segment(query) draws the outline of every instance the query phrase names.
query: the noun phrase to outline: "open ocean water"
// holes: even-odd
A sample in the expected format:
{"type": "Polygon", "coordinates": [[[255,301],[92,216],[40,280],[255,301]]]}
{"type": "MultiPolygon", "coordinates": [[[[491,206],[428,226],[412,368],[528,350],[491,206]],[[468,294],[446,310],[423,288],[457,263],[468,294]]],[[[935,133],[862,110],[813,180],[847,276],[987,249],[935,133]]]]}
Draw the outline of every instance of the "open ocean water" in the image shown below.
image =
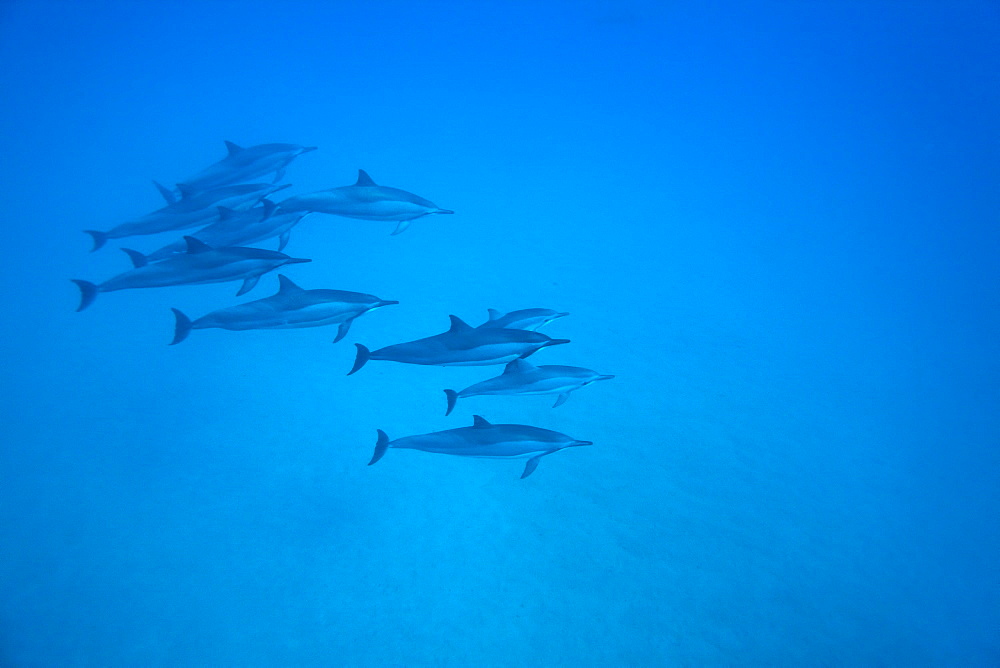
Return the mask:
{"type": "Polygon", "coordinates": [[[995,2],[40,2],[0,3],[0,177],[3,211],[0,509],[0,664],[7,666],[1000,666],[1000,6],[995,2]],[[79,292],[69,279],[104,280],[130,267],[118,245],[150,252],[179,233],[115,240],[94,254],[82,229],[104,230],[164,205],[150,180],[173,185],[226,155],[223,139],[247,146],[279,141],[319,147],[288,166],[286,197],[354,183],[358,169],[457,213],[418,219],[397,237],[391,224],[313,213],[293,230],[287,253],[313,261],[272,272],[246,297],[235,298],[236,283],[113,292],[77,314],[79,292]],[[573,343],[538,352],[530,362],[584,366],[617,377],[577,391],[558,409],[550,396],[468,397],[446,418],[444,393],[496,375],[503,367],[435,367],[375,361],[348,378],[358,342],[373,349],[443,332],[452,313],[477,326],[491,307],[506,312],[532,306],[570,312],[541,331],[573,343]],[[172,348],[173,306],[192,316],[276,293],[278,272],[304,287],[353,290],[400,302],[361,317],[335,346],[336,327],[265,331],[198,330],[172,348]],[[472,425],[472,415],[555,430],[595,444],[548,455],[530,478],[519,480],[523,463],[393,450],[369,468],[378,428],[394,438],[472,425]]]}

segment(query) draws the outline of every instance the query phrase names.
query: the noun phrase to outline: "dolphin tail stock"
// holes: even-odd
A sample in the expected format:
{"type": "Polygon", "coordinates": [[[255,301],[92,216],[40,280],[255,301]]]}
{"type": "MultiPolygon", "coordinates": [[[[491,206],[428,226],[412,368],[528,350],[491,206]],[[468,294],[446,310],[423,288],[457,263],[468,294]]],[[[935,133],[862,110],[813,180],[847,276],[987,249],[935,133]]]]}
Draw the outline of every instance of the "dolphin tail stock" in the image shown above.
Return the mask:
{"type": "Polygon", "coordinates": [[[190,332],[193,325],[191,320],[183,313],[178,309],[172,307],[172,311],[175,317],[175,333],[174,338],[169,345],[174,345],[179,343],[186,339],[190,332]]]}
{"type": "Polygon", "coordinates": [[[108,239],[108,235],[104,232],[93,230],[84,230],[84,232],[92,237],[93,245],[90,252],[96,251],[105,245],[108,239]]]}
{"type": "Polygon", "coordinates": [[[99,287],[95,284],[85,280],[71,279],[73,283],[77,285],[81,292],[81,301],[76,311],[78,312],[85,309],[94,301],[99,291],[99,287]]]}
{"type": "Polygon", "coordinates": [[[368,348],[361,344],[355,344],[357,349],[357,353],[354,365],[351,370],[347,375],[352,375],[362,368],[369,360],[371,354],[368,348]]]}
{"type": "Polygon", "coordinates": [[[386,433],[379,428],[376,433],[378,434],[377,441],[373,455],[368,464],[370,466],[378,462],[386,453],[389,447],[389,439],[386,433]]]}
{"type": "Polygon", "coordinates": [[[450,415],[454,408],[458,398],[458,394],[455,390],[445,389],[444,391],[446,395],[447,401],[447,409],[445,414],[446,416],[450,415]]]}

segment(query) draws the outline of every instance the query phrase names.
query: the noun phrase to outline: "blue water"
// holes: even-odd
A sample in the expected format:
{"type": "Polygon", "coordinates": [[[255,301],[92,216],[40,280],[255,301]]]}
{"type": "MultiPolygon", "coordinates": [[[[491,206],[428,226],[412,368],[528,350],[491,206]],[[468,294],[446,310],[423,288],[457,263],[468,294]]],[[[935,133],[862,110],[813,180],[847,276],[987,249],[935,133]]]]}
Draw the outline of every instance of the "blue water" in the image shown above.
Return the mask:
{"type": "MultiPolygon", "coordinates": [[[[0,4],[0,183],[3,191],[2,458],[0,465],[0,664],[15,666],[511,665],[991,666],[1000,664],[1000,13],[995,2],[172,3],[19,1],[0,4]],[[401,303],[364,316],[336,346],[333,328],[254,332],[200,331],[172,348],[173,306],[195,316],[236,303],[235,284],[115,292],[78,314],[74,277],[101,281],[129,267],[116,245],[152,250],[173,237],[127,239],[91,255],[83,229],[104,229],[162,205],[150,179],[174,183],[224,156],[222,141],[317,145],[287,169],[295,194],[353,183],[358,169],[458,212],[419,220],[397,237],[386,224],[316,214],[294,230],[288,253],[314,261],[286,270],[300,285],[361,291],[401,303]],[[478,325],[486,308],[571,311],[542,331],[573,343],[537,353],[536,363],[580,365],[617,376],[579,391],[557,410],[549,397],[480,397],[463,400],[447,419],[443,392],[493,376],[499,367],[440,368],[373,362],[348,379],[356,341],[373,348],[443,332],[452,313],[478,325]],[[595,444],[547,456],[532,477],[520,481],[521,463],[394,451],[368,468],[378,427],[394,438],[472,424],[472,415],[554,429],[595,444]]],[[[278,279],[269,273],[248,299],[274,294],[278,279]]]]}

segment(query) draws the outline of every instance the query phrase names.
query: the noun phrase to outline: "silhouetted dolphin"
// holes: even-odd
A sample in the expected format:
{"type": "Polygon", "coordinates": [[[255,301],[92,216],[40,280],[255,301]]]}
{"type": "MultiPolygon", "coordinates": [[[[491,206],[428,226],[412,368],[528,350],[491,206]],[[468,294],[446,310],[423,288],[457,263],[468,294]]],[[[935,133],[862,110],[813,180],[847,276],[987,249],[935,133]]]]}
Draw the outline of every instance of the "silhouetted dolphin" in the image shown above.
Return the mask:
{"type": "Polygon", "coordinates": [[[378,186],[364,170],[360,170],[357,181],[354,185],[338,187],[304,195],[295,196],[281,202],[279,208],[284,211],[307,211],[325,213],[366,220],[399,222],[392,235],[402,233],[413,220],[429,214],[453,214],[451,210],[443,209],[423,198],[397,188],[378,186]]]}
{"type": "Polygon", "coordinates": [[[534,395],[555,394],[559,395],[552,407],[558,407],[568,399],[570,393],[596,381],[613,379],[614,375],[603,375],[585,368],[571,366],[553,365],[535,366],[523,359],[516,359],[508,364],[501,375],[475,384],[459,392],[452,390],[444,390],[448,403],[446,416],[452,412],[457,399],[481,395],[534,395]]]}
{"type": "Polygon", "coordinates": [[[195,193],[227,185],[245,182],[276,172],[273,182],[276,183],[284,177],[284,169],[295,158],[303,153],[315,150],[317,147],[304,147],[299,145],[278,143],[258,145],[244,148],[226,140],[228,155],[222,160],[206,168],[196,175],[176,185],[182,193],[195,193]]]}
{"type": "Polygon", "coordinates": [[[134,250],[123,249],[133,261],[133,268],[98,285],[84,280],[73,280],[81,290],[81,301],[77,311],[81,311],[91,304],[99,292],[108,292],[127,289],[161,287],[190,284],[201,284],[242,280],[243,284],[236,295],[242,295],[252,289],[263,274],[287,264],[310,262],[310,259],[296,259],[279,252],[243,247],[230,247],[214,249],[191,237],[185,237],[188,247],[187,253],[169,258],[155,263],[148,263],[144,255],[134,250]]]}
{"type": "Polygon", "coordinates": [[[544,347],[568,343],[568,339],[553,339],[543,334],[522,330],[498,329],[474,329],[452,314],[450,330],[441,334],[409,342],[389,346],[373,351],[357,343],[357,355],[353,368],[347,375],[357,372],[369,359],[394,361],[413,364],[445,366],[479,366],[505,363],[520,357],[526,357],[544,347]]]}
{"type": "Polygon", "coordinates": [[[559,312],[549,309],[535,308],[514,311],[504,314],[494,309],[488,309],[488,320],[478,327],[482,329],[495,328],[520,329],[534,331],[554,320],[570,314],[566,312],[559,312]]]}
{"type": "Polygon", "coordinates": [[[284,275],[279,275],[279,291],[270,297],[215,311],[193,321],[177,309],[172,309],[176,319],[175,336],[171,345],[184,341],[192,329],[218,328],[236,331],[256,329],[284,329],[313,327],[340,323],[335,343],[346,335],[353,320],[377,308],[399,303],[395,301],[385,301],[371,295],[347,291],[320,289],[303,290],[284,275]]]}
{"type": "Polygon", "coordinates": [[[242,209],[251,206],[269,195],[288,187],[289,185],[274,186],[270,184],[256,183],[226,186],[182,198],[137,220],[119,225],[105,232],[93,230],[85,230],[93,239],[92,251],[99,249],[110,239],[153,234],[168,231],[181,230],[206,225],[217,219],[219,214],[218,207],[223,206],[234,209],[242,209]]]}
{"type": "Polygon", "coordinates": [[[374,453],[368,465],[373,465],[381,459],[389,448],[418,450],[426,452],[470,457],[514,459],[529,458],[520,479],[526,478],[535,471],[542,457],[569,447],[592,445],[591,441],[576,440],[562,433],[531,426],[514,424],[492,424],[477,414],[472,426],[406,437],[390,441],[386,433],[377,429],[378,437],[374,453]]]}
{"type": "MultiPolygon", "coordinates": [[[[264,199],[263,206],[241,211],[236,211],[223,207],[218,208],[218,221],[196,232],[189,235],[212,247],[246,246],[278,236],[280,240],[277,250],[281,251],[288,244],[291,229],[309,212],[274,214],[276,206],[272,201],[264,199]]],[[[157,261],[186,251],[186,241],[180,239],[146,255],[147,261],[157,261]]]]}

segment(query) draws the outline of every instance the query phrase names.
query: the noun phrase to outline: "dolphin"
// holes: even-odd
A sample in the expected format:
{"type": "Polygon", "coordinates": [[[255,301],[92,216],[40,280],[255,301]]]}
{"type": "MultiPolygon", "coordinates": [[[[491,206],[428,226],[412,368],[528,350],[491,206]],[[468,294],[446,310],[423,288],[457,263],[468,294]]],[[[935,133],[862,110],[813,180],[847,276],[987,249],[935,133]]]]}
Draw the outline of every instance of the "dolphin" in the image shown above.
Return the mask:
{"type": "Polygon", "coordinates": [[[281,202],[280,209],[287,212],[296,211],[308,211],[332,214],[352,218],[376,221],[391,221],[399,223],[391,235],[396,235],[404,231],[413,220],[429,214],[453,214],[451,210],[443,209],[423,198],[400,189],[377,185],[364,170],[359,170],[359,176],[355,184],[292,197],[281,202]]]}
{"type": "Polygon", "coordinates": [[[445,389],[448,404],[445,416],[450,414],[454,408],[457,399],[482,395],[530,395],[559,394],[553,406],[557,407],[565,403],[571,392],[597,381],[613,379],[614,375],[603,375],[589,369],[579,367],[556,365],[535,366],[524,359],[516,359],[508,363],[502,375],[475,384],[459,392],[445,389]]]}
{"type": "Polygon", "coordinates": [[[227,140],[225,143],[228,153],[225,158],[211,165],[189,179],[177,184],[177,188],[183,193],[195,193],[227,185],[245,182],[273,173],[277,173],[272,182],[277,183],[284,177],[284,170],[297,156],[318,148],[282,143],[264,144],[244,148],[227,140]]]}
{"type": "Polygon", "coordinates": [[[568,316],[568,312],[559,312],[549,309],[535,308],[514,311],[504,314],[494,309],[488,309],[488,320],[479,326],[480,329],[498,328],[519,329],[534,331],[558,318],[568,316]]]}
{"type": "Polygon", "coordinates": [[[356,344],[357,352],[355,363],[348,375],[355,373],[370,359],[394,361],[413,364],[445,366],[479,366],[505,363],[517,358],[526,357],[544,347],[568,343],[569,339],[553,339],[543,334],[523,330],[495,329],[474,329],[456,316],[450,315],[451,327],[444,333],[409,342],[389,346],[373,351],[360,344],[356,344]]]}
{"type": "Polygon", "coordinates": [[[85,230],[93,239],[92,252],[104,246],[108,239],[154,234],[167,231],[180,230],[207,225],[217,219],[219,214],[218,207],[223,206],[235,209],[243,209],[252,206],[267,196],[291,186],[256,183],[225,186],[200,193],[186,196],[136,220],[118,225],[107,231],[85,230]]]}
{"type": "Polygon", "coordinates": [[[242,280],[243,284],[237,294],[241,295],[252,289],[263,274],[288,264],[308,262],[312,260],[292,258],[280,252],[241,247],[212,248],[192,237],[185,237],[188,247],[186,253],[154,263],[148,263],[144,255],[135,250],[123,249],[133,261],[133,268],[98,285],[87,281],[74,279],[81,292],[81,301],[77,311],[81,311],[89,306],[99,293],[128,289],[223,282],[242,280]]]}
{"type": "Polygon", "coordinates": [[[283,275],[279,275],[279,291],[270,297],[215,311],[193,321],[177,309],[172,309],[176,319],[175,337],[170,345],[177,344],[185,339],[192,329],[218,328],[236,331],[255,329],[285,329],[313,327],[340,323],[335,343],[346,335],[353,320],[377,308],[399,303],[395,301],[385,301],[371,295],[346,291],[319,289],[305,290],[283,275]]]}
{"type": "Polygon", "coordinates": [[[383,430],[377,430],[377,443],[372,457],[368,465],[373,465],[383,457],[389,448],[418,450],[427,452],[479,458],[528,459],[520,479],[528,477],[535,471],[542,457],[569,447],[592,445],[591,441],[577,440],[558,432],[531,426],[515,424],[492,424],[477,414],[473,426],[405,437],[391,441],[383,430]]]}
{"type": "MultiPolygon", "coordinates": [[[[288,243],[291,229],[308,213],[302,212],[274,215],[276,205],[265,198],[263,206],[243,211],[237,211],[224,207],[218,207],[218,221],[196,232],[189,235],[212,247],[247,246],[274,237],[279,237],[278,251],[282,251],[288,243]]],[[[147,261],[157,261],[186,251],[186,241],[180,239],[146,255],[147,261]]]]}

